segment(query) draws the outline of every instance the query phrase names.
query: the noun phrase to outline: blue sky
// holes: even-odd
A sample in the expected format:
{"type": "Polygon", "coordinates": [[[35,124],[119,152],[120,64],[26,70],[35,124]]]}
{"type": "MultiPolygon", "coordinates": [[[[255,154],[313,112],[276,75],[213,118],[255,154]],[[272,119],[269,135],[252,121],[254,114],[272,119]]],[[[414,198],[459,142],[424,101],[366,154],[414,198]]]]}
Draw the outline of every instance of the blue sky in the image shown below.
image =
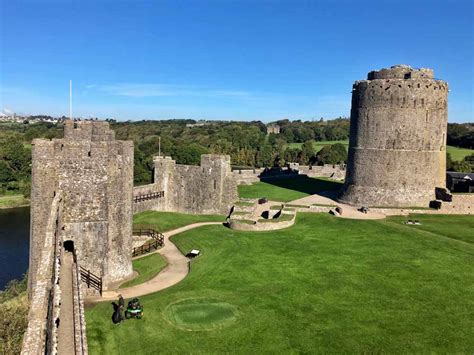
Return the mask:
{"type": "Polygon", "coordinates": [[[473,72],[473,0],[421,0],[399,1],[394,0],[252,1],[146,1],[0,0],[1,43],[0,92],[0,108],[28,114],[68,115],[69,79],[74,81],[74,115],[123,119],[151,119],[174,118],[259,120],[329,118],[349,115],[351,86],[355,80],[364,79],[368,71],[401,63],[435,69],[435,77],[445,79],[450,85],[449,122],[473,122],[474,83],[473,72]]]}

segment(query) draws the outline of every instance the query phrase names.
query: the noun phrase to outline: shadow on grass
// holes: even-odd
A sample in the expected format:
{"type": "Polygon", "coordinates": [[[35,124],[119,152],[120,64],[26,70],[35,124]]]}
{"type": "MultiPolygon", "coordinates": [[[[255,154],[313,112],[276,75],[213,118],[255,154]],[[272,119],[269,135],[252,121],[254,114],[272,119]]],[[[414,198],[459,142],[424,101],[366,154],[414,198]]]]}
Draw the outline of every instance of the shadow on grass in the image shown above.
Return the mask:
{"type": "Polygon", "coordinates": [[[261,181],[269,184],[283,188],[298,191],[304,193],[310,194],[315,194],[319,193],[323,191],[332,191],[337,192],[342,187],[342,183],[321,178],[315,178],[309,177],[305,175],[299,175],[294,177],[279,180],[271,179],[266,179],[261,181]]]}

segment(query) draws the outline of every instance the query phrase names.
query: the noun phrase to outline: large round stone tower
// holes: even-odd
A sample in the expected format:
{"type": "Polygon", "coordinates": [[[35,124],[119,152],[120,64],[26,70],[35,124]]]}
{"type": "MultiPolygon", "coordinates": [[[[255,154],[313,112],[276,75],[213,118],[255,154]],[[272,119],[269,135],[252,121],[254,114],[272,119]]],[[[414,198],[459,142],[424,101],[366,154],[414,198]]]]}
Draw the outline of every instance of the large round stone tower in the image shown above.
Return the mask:
{"type": "Polygon", "coordinates": [[[435,199],[435,187],[445,187],[446,159],[447,103],[448,86],[445,81],[434,79],[433,71],[429,69],[414,69],[405,65],[398,65],[390,68],[369,72],[367,80],[355,82],[353,86],[350,131],[349,156],[345,182],[340,200],[353,205],[378,206],[428,206],[429,201],[435,199]]]}

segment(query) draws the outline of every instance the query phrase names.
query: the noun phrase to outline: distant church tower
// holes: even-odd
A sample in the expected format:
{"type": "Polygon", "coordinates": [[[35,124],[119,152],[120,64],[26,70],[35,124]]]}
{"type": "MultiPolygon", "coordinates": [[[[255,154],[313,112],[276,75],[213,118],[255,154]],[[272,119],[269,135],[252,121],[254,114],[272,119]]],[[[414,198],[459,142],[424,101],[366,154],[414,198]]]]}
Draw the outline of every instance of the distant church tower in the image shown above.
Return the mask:
{"type": "Polygon", "coordinates": [[[434,79],[433,71],[429,69],[414,69],[405,65],[398,65],[390,68],[369,72],[367,80],[356,81],[353,86],[350,130],[349,157],[345,182],[340,200],[351,205],[382,206],[428,206],[429,201],[435,199],[435,187],[445,187],[446,156],[447,106],[448,85],[445,81],[434,79]]]}

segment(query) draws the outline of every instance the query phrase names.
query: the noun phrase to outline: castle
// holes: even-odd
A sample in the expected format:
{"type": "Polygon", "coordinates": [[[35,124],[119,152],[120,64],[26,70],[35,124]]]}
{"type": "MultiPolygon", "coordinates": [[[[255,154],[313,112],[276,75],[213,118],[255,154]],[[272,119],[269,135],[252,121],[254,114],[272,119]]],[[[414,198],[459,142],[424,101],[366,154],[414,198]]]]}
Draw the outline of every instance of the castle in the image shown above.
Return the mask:
{"type": "Polygon", "coordinates": [[[428,206],[430,200],[435,200],[435,187],[445,188],[446,157],[447,103],[448,86],[445,81],[434,79],[433,71],[429,69],[414,69],[408,66],[398,65],[390,68],[369,72],[367,80],[355,82],[353,86],[350,130],[349,153],[345,182],[340,201],[354,205],[379,206],[428,206]]]}
{"type": "MultiPolygon", "coordinates": [[[[192,213],[227,213],[237,197],[237,179],[245,181],[254,177],[241,172],[231,173],[230,156],[214,155],[202,155],[200,166],[179,165],[169,157],[154,157],[154,183],[133,188],[133,141],[117,141],[107,122],[87,121],[81,122],[65,121],[64,138],[49,140],[37,139],[33,141],[29,286],[30,307],[28,328],[24,337],[22,354],[50,354],[71,352],[71,341],[76,353],[87,354],[87,344],[82,297],[89,292],[102,292],[132,274],[132,215],[137,212],[152,210],[192,213]],[[85,273],[89,283],[93,274],[95,290],[85,289],[81,279],[85,273]]],[[[447,83],[434,79],[433,71],[426,69],[413,69],[407,66],[397,66],[369,73],[367,80],[357,82],[353,85],[349,156],[345,182],[340,200],[353,205],[384,206],[427,206],[429,201],[435,199],[435,187],[445,187],[445,153],[447,118],[447,83]]],[[[338,176],[344,171],[339,167],[315,169],[318,173],[326,171],[327,176],[338,176]]]]}

